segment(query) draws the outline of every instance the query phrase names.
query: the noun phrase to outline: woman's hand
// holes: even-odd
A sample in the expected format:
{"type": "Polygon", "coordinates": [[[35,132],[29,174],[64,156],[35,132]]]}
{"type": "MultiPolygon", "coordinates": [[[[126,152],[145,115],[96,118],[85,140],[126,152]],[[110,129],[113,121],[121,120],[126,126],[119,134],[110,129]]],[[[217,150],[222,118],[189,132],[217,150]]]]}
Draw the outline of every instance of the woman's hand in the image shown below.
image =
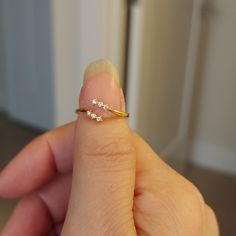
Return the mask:
{"type": "MultiPolygon", "coordinates": [[[[196,187],[164,163],[140,137],[129,129],[126,118],[111,118],[108,112],[96,108],[96,112],[108,117],[106,121],[98,123],[81,114],[78,121],[49,132],[36,139],[18,154],[0,175],[0,197],[18,197],[22,198],[11,217],[2,231],[0,236],[29,236],[56,235],[60,233],[64,236],[91,235],[150,235],[213,236],[218,235],[218,229],[214,213],[205,203],[196,187]]],[[[125,109],[124,99],[117,78],[117,72],[111,64],[105,61],[100,61],[90,65],[85,75],[85,80],[80,97],[80,107],[92,110],[91,99],[97,98],[112,105],[121,110],[125,109]]]]}

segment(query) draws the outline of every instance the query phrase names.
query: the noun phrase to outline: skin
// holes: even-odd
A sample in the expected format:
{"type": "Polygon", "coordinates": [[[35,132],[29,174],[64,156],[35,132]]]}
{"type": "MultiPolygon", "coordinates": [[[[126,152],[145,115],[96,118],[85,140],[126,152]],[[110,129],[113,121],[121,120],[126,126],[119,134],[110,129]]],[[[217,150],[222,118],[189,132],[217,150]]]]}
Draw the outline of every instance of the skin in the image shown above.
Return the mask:
{"type": "MultiPolygon", "coordinates": [[[[85,235],[149,235],[214,236],[219,235],[216,219],[213,211],[206,205],[202,196],[195,186],[182,176],[165,164],[146,142],[129,128],[127,120],[123,118],[110,119],[100,124],[96,124],[82,113],[77,121],[48,132],[34,140],[19,153],[0,174],[0,196],[10,198],[20,197],[21,200],[4,228],[1,232],[1,236],[25,236],[60,235],[64,236],[85,235]]],[[[90,107],[91,98],[101,96],[103,101],[108,101],[123,110],[125,108],[124,99],[117,82],[110,83],[108,74],[101,73],[90,78],[83,87],[80,98],[80,107],[90,107]],[[101,91],[107,89],[105,84],[109,84],[112,89],[112,96],[101,91]],[[94,81],[99,82],[101,90],[97,91],[94,81]]],[[[104,110],[104,116],[109,116],[104,110]]]]}

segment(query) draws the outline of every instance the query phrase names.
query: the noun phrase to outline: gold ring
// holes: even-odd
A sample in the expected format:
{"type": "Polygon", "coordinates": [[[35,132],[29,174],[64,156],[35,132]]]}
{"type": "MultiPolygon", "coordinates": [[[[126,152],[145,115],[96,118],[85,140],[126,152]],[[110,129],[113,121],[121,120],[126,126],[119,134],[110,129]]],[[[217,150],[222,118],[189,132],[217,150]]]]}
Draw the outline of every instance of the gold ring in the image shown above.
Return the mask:
{"type": "MultiPolygon", "coordinates": [[[[125,118],[129,117],[129,113],[115,109],[111,106],[107,104],[102,103],[104,102],[99,101],[95,98],[96,99],[92,99],[92,105],[102,109],[110,112],[120,117],[124,117],[125,118]]],[[[80,109],[76,109],[75,113],[76,111],[77,115],[79,112],[85,112],[89,118],[90,117],[92,119],[98,121],[96,122],[101,122],[103,121],[103,117],[95,113],[91,110],[86,109],[82,108],[78,108],[80,109]]]]}

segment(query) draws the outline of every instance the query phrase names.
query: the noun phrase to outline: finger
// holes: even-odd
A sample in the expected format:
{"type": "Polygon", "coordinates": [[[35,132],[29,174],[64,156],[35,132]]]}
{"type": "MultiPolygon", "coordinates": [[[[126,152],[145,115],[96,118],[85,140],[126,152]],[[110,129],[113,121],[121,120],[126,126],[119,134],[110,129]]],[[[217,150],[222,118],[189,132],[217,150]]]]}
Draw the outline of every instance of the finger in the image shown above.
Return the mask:
{"type": "Polygon", "coordinates": [[[195,186],[160,159],[156,153],[152,150],[148,144],[137,135],[133,133],[134,143],[137,153],[137,168],[135,190],[134,209],[134,216],[136,224],[139,226],[138,231],[145,235],[173,235],[173,228],[182,235],[193,235],[194,233],[201,236],[204,223],[204,201],[200,193],[195,186]],[[174,227],[167,227],[171,225],[174,227]]]}
{"type": "Polygon", "coordinates": [[[219,236],[220,234],[220,232],[216,216],[213,210],[207,205],[205,205],[206,216],[205,218],[206,224],[205,222],[206,228],[206,230],[205,235],[207,236],[216,235],[214,236],[219,236]]]}
{"type": "Polygon", "coordinates": [[[58,236],[57,232],[54,230],[53,230],[47,235],[50,236],[58,236]]]}
{"type": "Polygon", "coordinates": [[[40,189],[38,193],[40,197],[43,201],[47,207],[50,213],[52,218],[55,223],[58,223],[64,220],[68,206],[69,196],[71,188],[71,173],[69,173],[60,176],[47,185],[40,189]]]}
{"type": "Polygon", "coordinates": [[[51,131],[35,139],[20,152],[8,165],[0,174],[0,197],[18,197],[26,194],[38,188],[50,180],[58,173],[64,173],[72,169],[72,158],[74,137],[74,130],[75,124],[71,123],[51,131]]]}
{"type": "Polygon", "coordinates": [[[93,110],[95,113],[104,115],[108,118],[106,121],[99,123],[87,117],[85,113],[80,115],[77,123],[75,141],[74,170],[72,184],[72,190],[68,213],[62,235],[74,235],[78,234],[85,235],[109,235],[113,234],[122,235],[131,235],[134,233],[133,212],[132,214],[135,171],[135,165],[136,159],[134,150],[131,139],[131,133],[128,127],[127,120],[123,118],[108,119],[112,116],[110,113],[99,108],[94,108],[91,104],[92,99],[95,98],[109,104],[118,109],[122,108],[121,107],[120,87],[117,78],[117,73],[113,66],[106,61],[98,61],[89,66],[85,74],[85,80],[80,97],[80,107],[93,110]]]}
{"type": "Polygon", "coordinates": [[[133,132],[132,135],[133,141],[137,155],[136,174],[136,183],[143,183],[143,181],[138,181],[144,177],[142,176],[150,175],[155,176],[154,180],[159,179],[163,179],[163,181],[166,181],[170,179],[175,178],[177,174],[179,177],[179,174],[175,171],[162,160],[153,150],[137,133],[133,132]]]}
{"type": "Polygon", "coordinates": [[[52,230],[48,236],[60,236],[61,235],[61,231],[63,226],[63,223],[59,223],[61,224],[56,225],[54,229],[52,230]]]}
{"type": "Polygon", "coordinates": [[[53,222],[50,214],[47,208],[42,200],[36,195],[33,195],[23,198],[17,206],[11,217],[2,231],[0,236],[16,236],[14,235],[23,236],[38,236],[47,235],[51,230],[53,226],[53,222]]]}
{"type": "Polygon", "coordinates": [[[57,225],[56,224],[56,228],[55,230],[57,234],[57,235],[61,235],[61,233],[64,222],[61,223],[57,225]]]}
{"type": "MultiPolygon", "coordinates": [[[[183,184],[193,186],[191,182],[190,182],[185,178],[164,162],[153,150],[139,135],[133,132],[132,135],[135,148],[137,154],[136,177],[136,191],[138,191],[137,187],[140,187],[140,189],[147,189],[147,186],[153,187],[158,190],[160,188],[156,188],[156,184],[163,186],[170,187],[174,186],[178,184],[183,184]],[[149,184],[151,179],[155,183],[149,184]],[[147,182],[144,181],[147,180],[147,182]]],[[[179,189],[183,189],[182,187],[179,189]]]]}
{"type": "Polygon", "coordinates": [[[71,180],[71,173],[59,177],[46,186],[42,188],[39,192],[31,195],[27,197],[23,198],[17,206],[11,217],[8,221],[6,225],[3,230],[2,236],[25,235],[29,236],[46,235],[51,231],[51,234],[57,230],[59,232],[61,228],[60,223],[64,220],[66,212],[68,206],[68,202],[70,190],[71,180]]]}

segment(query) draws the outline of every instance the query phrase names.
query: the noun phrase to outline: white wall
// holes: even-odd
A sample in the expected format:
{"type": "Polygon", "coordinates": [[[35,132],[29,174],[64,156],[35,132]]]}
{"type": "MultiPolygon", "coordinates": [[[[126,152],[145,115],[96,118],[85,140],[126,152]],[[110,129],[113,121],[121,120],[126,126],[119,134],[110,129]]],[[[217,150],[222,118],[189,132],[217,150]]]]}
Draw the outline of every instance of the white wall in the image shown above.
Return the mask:
{"type": "Polygon", "coordinates": [[[71,0],[67,1],[63,0],[53,0],[52,3],[53,53],[54,83],[54,115],[54,119],[55,125],[60,125],[76,118],[74,111],[78,104],[78,98],[83,79],[83,74],[85,69],[90,62],[102,58],[110,59],[118,68],[122,75],[124,63],[124,49],[126,12],[125,5],[125,1],[109,0],[71,0]]]}
{"type": "Polygon", "coordinates": [[[78,47],[79,43],[78,28],[78,5],[77,0],[71,0],[67,1],[61,0],[52,0],[51,3],[52,37],[52,41],[53,53],[52,57],[53,63],[53,79],[54,97],[53,101],[54,113],[54,125],[57,126],[66,123],[75,119],[74,109],[77,105],[77,101],[80,87],[82,82],[81,76],[79,76],[78,61],[78,47]]]}
{"type": "Polygon", "coordinates": [[[208,0],[206,7],[205,16],[203,20],[203,28],[196,75],[195,98],[193,106],[191,133],[191,143],[192,147],[190,151],[191,156],[194,163],[230,173],[236,174],[236,83],[236,32],[235,28],[236,20],[236,1],[232,0],[208,0]]]}

